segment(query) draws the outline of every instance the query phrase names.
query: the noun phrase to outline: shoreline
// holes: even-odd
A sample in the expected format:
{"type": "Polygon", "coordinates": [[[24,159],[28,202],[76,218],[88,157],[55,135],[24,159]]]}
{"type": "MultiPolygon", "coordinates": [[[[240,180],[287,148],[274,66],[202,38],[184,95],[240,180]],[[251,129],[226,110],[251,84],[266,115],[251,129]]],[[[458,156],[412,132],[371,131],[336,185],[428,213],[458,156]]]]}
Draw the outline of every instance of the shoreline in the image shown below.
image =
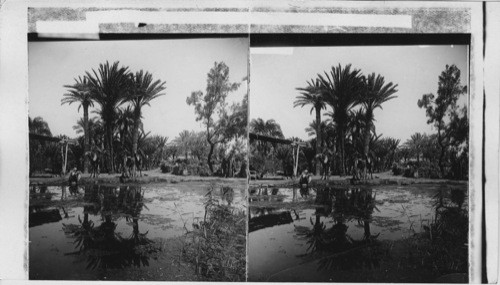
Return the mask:
{"type": "MultiPolygon", "coordinates": [[[[160,169],[154,169],[152,170],[144,171],[142,176],[134,178],[127,178],[123,183],[120,180],[121,173],[109,174],[106,173],[100,174],[98,178],[90,178],[90,174],[83,174],[78,185],[104,184],[127,185],[163,184],[161,183],[174,184],[188,182],[216,182],[214,183],[235,182],[246,183],[247,178],[227,178],[211,176],[206,177],[189,175],[175,175],[168,173],[162,173],[160,169]]],[[[359,180],[352,183],[352,176],[343,176],[333,175],[327,180],[322,180],[319,175],[312,176],[311,187],[328,185],[333,186],[366,186],[389,185],[437,184],[458,185],[468,184],[467,180],[432,179],[428,178],[409,178],[390,174],[390,172],[375,173],[373,178],[365,181],[359,180]]],[[[291,187],[297,184],[297,179],[285,179],[280,176],[274,176],[256,180],[250,180],[248,187],[269,186],[287,186],[291,187]]],[[[29,177],[29,185],[68,185],[68,175],[64,176],[40,177],[29,177]]]]}
{"type": "MultiPolygon", "coordinates": [[[[189,175],[185,176],[175,175],[168,173],[161,173],[160,169],[152,169],[154,170],[143,171],[143,175],[135,178],[126,178],[124,182],[120,181],[121,174],[119,173],[110,174],[104,173],[100,174],[98,178],[91,178],[89,173],[83,174],[78,184],[81,185],[103,184],[124,185],[134,185],[157,184],[166,183],[171,184],[175,184],[187,182],[213,182],[217,183],[232,182],[246,182],[247,178],[234,178],[212,177],[193,176],[189,175]]],[[[41,177],[29,177],[29,185],[68,185],[68,175],[63,176],[41,177]]]]}

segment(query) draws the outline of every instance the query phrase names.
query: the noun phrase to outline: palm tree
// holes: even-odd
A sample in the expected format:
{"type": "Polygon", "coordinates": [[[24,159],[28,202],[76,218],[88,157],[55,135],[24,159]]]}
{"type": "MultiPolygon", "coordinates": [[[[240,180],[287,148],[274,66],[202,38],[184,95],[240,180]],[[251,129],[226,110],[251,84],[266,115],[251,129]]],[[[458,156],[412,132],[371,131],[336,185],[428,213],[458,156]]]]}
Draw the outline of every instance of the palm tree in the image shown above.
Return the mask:
{"type": "Polygon", "coordinates": [[[418,133],[414,133],[407,142],[407,144],[411,151],[416,155],[417,159],[417,163],[421,162],[420,161],[420,154],[421,154],[425,138],[425,133],[423,136],[422,134],[417,132],[418,133]]]}
{"type": "Polygon", "coordinates": [[[400,141],[400,139],[391,138],[387,138],[386,140],[387,144],[388,154],[388,161],[387,161],[385,166],[386,168],[390,168],[392,165],[395,159],[395,157],[400,141]]]}
{"type": "Polygon", "coordinates": [[[131,131],[134,124],[134,109],[130,106],[126,106],[128,107],[122,109],[118,109],[116,121],[116,125],[118,134],[120,138],[122,154],[128,153],[130,156],[132,145],[127,145],[128,137],[130,137],[131,131]]]}
{"type": "Polygon", "coordinates": [[[284,138],[280,125],[273,119],[272,119],[265,121],[261,118],[256,118],[258,119],[253,119],[250,124],[251,133],[252,132],[263,135],[265,135],[273,137],[284,138]]]}
{"type": "Polygon", "coordinates": [[[366,127],[366,115],[363,109],[353,110],[349,111],[349,117],[347,125],[346,134],[346,138],[347,142],[351,144],[355,153],[351,153],[351,155],[355,154],[356,156],[360,156],[363,152],[363,142],[364,140],[363,133],[366,127]]]}
{"type": "MultiPolygon", "coordinates": [[[[64,94],[61,100],[61,104],[66,104],[79,103],[78,112],[82,106],[84,115],[83,117],[84,129],[84,154],[90,150],[89,136],[88,115],[88,108],[93,106],[93,100],[91,91],[89,87],[88,81],[86,77],[82,77],[78,76],[80,77],[74,79],[75,83],[72,85],[64,85],[64,87],[69,89],[69,93],[64,94]]],[[[84,167],[83,172],[87,174],[88,168],[88,159],[86,155],[84,157],[84,167]]]]}
{"type": "Polygon", "coordinates": [[[155,135],[150,138],[151,142],[151,144],[156,147],[155,148],[154,156],[152,160],[151,166],[154,167],[158,166],[163,159],[164,155],[164,151],[168,140],[170,138],[158,135],[155,135]]]}
{"type": "Polygon", "coordinates": [[[333,108],[332,117],[333,121],[338,129],[341,157],[341,174],[345,175],[346,171],[345,156],[345,141],[347,128],[347,124],[349,117],[349,112],[352,107],[356,105],[358,101],[357,99],[363,88],[363,82],[360,69],[355,69],[351,70],[351,65],[346,65],[343,69],[340,64],[336,67],[332,67],[330,73],[325,72],[323,76],[318,74],[325,102],[333,108]]]}
{"type": "MultiPolygon", "coordinates": [[[[166,94],[161,92],[166,89],[166,81],[162,82],[161,80],[157,80],[153,82],[152,74],[148,72],[144,72],[141,69],[138,73],[137,71],[133,77],[133,89],[130,95],[129,101],[131,102],[134,108],[134,124],[132,134],[133,139],[132,150],[132,155],[135,157],[137,153],[139,134],[139,125],[141,121],[142,115],[142,107],[146,105],[150,106],[150,101],[160,96],[166,94]]],[[[135,177],[136,171],[136,166],[134,162],[133,167],[133,174],[135,177]]]]}
{"type": "Polygon", "coordinates": [[[183,130],[178,136],[175,140],[180,150],[185,153],[185,158],[187,161],[188,157],[188,153],[191,149],[191,144],[193,140],[192,137],[196,136],[195,135],[194,133],[187,130],[183,130]]]}
{"type": "MultiPolygon", "coordinates": [[[[284,138],[280,125],[273,119],[268,119],[270,120],[265,121],[261,118],[256,118],[258,119],[253,119],[250,123],[250,132],[271,137],[284,138]]],[[[260,141],[258,145],[258,150],[266,156],[270,150],[270,147],[266,147],[266,142],[260,141]]]]}
{"type": "MultiPolygon", "coordinates": [[[[101,131],[102,133],[102,123],[99,118],[95,117],[92,117],[87,121],[88,125],[88,130],[89,140],[96,137],[101,131]]],[[[85,124],[83,116],[82,118],[81,118],[77,121],[76,125],[73,126],[73,131],[74,129],[77,134],[84,134],[85,124]]],[[[93,145],[91,141],[90,146],[93,145]]]]}
{"type": "Polygon", "coordinates": [[[364,78],[364,92],[361,93],[359,97],[359,103],[365,108],[365,119],[366,121],[364,133],[364,151],[363,151],[365,162],[365,173],[368,160],[369,149],[369,145],[371,134],[371,130],[374,129],[374,110],[378,108],[382,108],[382,103],[397,97],[392,95],[398,91],[396,89],[398,85],[395,85],[391,82],[386,84],[383,76],[372,73],[366,78],[364,78]]]}
{"type": "Polygon", "coordinates": [[[126,99],[131,86],[130,75],[128,67],[119,67],[119,62],[117,61],[110,65],[106,60],[106,64],[100,64],[97,73],[93,68],[92,73],[86,71],[86,77],[95,102],[99,105],[100,109],[98,112],[100,115],[104,124],[106,134],[105,138],[105,142],[109,159],[109,170],[114,173],[115,169],[114,160],[113,137],[115,126],[117,109],[126,99]]]}
{"type": "MultiPolygon", "coordinates": [[[[321,110],[326,108],[325,100],[322,94],[322,87],[320,79],[311,79],[308,83],[307,81],[308,86],[303,88],[295,88],[300,91],[301,91],[301,95],[297,96],[294,103],[294,107],[303,107],[307,105],[312,105],[310,112],[311,114],[314,109],[316,116],[315,122],[316,124],[316,153],[321,153],[322,140],[321,121],[321,110]]],[[[317,167],[319,168],[319,164],[317,167]]]]}

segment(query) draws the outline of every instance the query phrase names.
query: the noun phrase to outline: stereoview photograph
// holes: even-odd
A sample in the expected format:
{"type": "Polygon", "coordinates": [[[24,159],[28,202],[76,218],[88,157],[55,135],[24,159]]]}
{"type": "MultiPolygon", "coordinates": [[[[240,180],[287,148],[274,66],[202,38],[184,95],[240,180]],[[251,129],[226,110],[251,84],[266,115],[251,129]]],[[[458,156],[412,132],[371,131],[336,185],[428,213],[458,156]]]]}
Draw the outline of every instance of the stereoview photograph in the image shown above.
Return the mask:
{"type": "Polygon", "coordinates": [[[38,40],[29,42],[29,278],[39,280],[156,280],[179,281],[246,281],[246,253],[247,119],[248,37],[149,40],[75,41],[48,41],[38,40]]]}
{"type": "Polygon", "coordinates": [[[249,133],[249,195],[248,281],[327,282],[401,282],[405,283],[468,282],[468,246],[469,224],[468,183],[469,134],[468,45],[414,45],[410,46],[337,46],[327,47],[301,46],[251,47],[251,67],[249,133]]]}

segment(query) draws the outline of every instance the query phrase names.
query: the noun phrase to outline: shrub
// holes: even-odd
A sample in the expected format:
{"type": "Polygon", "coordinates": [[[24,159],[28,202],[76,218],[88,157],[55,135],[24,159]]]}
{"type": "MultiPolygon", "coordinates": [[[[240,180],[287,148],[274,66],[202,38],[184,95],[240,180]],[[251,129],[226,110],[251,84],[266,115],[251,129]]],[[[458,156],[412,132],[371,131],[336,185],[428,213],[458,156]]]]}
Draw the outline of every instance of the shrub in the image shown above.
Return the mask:
{"type": "Polygon", "coordinates": [[[190,175],[204,176],[208,176],[210,175],[210,171],[207,165],[202,163],[191,163],[187,165],[187,170],[190,175]]]}
{"type": "Polygon", "coordinates": [[[181,164],[178,164],[174,165],[172,170],[172,174],[177,175],[183,175],[183,168],[181,164]]]}
{"type": "Polygon", "coordinates": [[[164,161],[162,161],[160,165],[161,171],[163,173],[168,173],[172,171],[172,167],[168,162],[164,161]]]}
{"type": "Polygon", "coordinates": [[[403,172],[403,168],[402,170],[401,166],[396,163],[393,163],[392,169],[393,175],[401,175],[403,172]]]}
{"type": "Polygon", "coordinates": [[[430,178],[434,179],[441,178],[441,176],[439,168],[437,164],[435,163],[431,163],[427,161],[422,161],[418,169],[419,177],[426,178],[430,178]]]}
{"type": "Polygon", "coordinates": [[[404,170],[403,176],[406,177],[411,178],[415,177],[415,172],[416,170],[412,167],[408,165],[407,166],[404,170]]]}

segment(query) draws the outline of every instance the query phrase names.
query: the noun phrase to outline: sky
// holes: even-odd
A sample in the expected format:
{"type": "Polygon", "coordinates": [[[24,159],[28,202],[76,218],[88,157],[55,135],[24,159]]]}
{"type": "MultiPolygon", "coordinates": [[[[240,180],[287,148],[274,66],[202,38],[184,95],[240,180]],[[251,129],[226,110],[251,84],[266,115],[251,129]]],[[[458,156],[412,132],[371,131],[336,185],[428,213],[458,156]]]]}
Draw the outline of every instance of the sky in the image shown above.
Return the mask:
{"type": "MultiPolygon", "coordinates": [[[[239,82],[248,74],[248,38],[224,39],[98,41],[29,42],[29,115],[33,118],[41,115],[48,123],[53,135],[65,134],[72,138],[77,136],[72,127],[83,114],[83,110],[78,111],[78,104],[61,105],[60,100],[67,91],[63,86],[74,82],[74,78],[98,67],[100,63],[119,61],[135,72],[141,69],[151,72],[155,79],[166,81],[165,95],[152,101],[150,106],[143,107],[143,123],[146,131],[173,139],[183,130],[203,130],[203,125],[195,120],[194,107],[186,105],[186,98],[194,91],[200,90],[205,91],[207,74],[215,61],[223,61],[230,67],[230,81],[239,82]]],[[[309,139],[305,129],[314,118],[314,113],[310,113],[310,106],[293,108],[293,102],[300,93],[295,88],[307,86],[307,81],[339,64],[343,66],[350,63],[365,74],[375,73],[383,75],[386,81],[398,84],[397,98],[384,103],[383,108],[375,111],[375,124],[377,133],[406,141],[415,132],[433,133],[433,129],[426,122],[425,110],[418,108],[417,101],[424,94],[437,92],[438,77],[447,64],[456,64],[462,72],[462,83],[467,84],[468,73],[467,68],[468,51],[466,46],[449,46],[391,46],[252,48],[250,56],[250,118],[274,119],[280,124],[285,136],[309,139]]],[[[228,96],[228,102],[240,101],[247,92],[247,87],[244,83],[239,89],[228,96]]],[[[468,98],[465,94],[460,103],[465,104],[468,98]]],[[[90,117],[98,115],[90,112],[90,117]]]]}
{"type": "MultiPolygon", "coordinates": [[[[216,62],[224,61],[229,68],[230,82],[240,82],[248,75],[248,53],[249,45],[248,38],[213,39],[104,41],[29,42],[28,46],[29,62],[29,116],[32,118],[40,116],[48,123],[53,135],[65,134],[70,137],[78,136],[72,128],[83,115],[83,110],[78,111],[78,103],[61,105],[61,99],[68,90],[62,86],[73,84],[75,78],[93,69],[97,70],[100,63],[119,61],[121,65],[128,66],[132,72],[142,70],[152,73],[154,80],[159,79],[166,82],[166,94],[151,101],[151,106],[143,107],[143,123],[145,131],[151,131],[151,135],[156,134],[169,137],[170,142],[183,130],[203,130],[201,122],[196,122],[194,107],[186,105],[186,99],[194,91],[202,90],[205,94],[207,74],[216,62]]],[[[241,101],[247,92],[247,87],[244,81],[238,90],[228,95],[227,99],[228,103],[241,101]]],[[[99,116],[90,112],[89,117],[99,116]]]]}
{"type": "MultiPolygon", "coordinates": [[[[315,119],[315,113],[310,113],[311,106],[293,108],[293,103],[300,92],[295,89],[299,87],[306,87],[309,80],[317,77],[317,74],[332,70],[332,66],[352,64],[353,68],[361,69],[362,73],[367,75],[373,72],[384,76],[386,82],[398,84],[396,98],[382,104],[383,109],[378,109],[374,112],[376,132],[384,137],[388,136],[399,139],[404,143],[414,132],[431,133],[436,132],[428,124],[424,109],[418,108],[417,102],[424,94],[437,92],[439,75],[447,65],[455,64],[461,71],[461,83],[468,86],[468,46],[403,46],[313,47],[262,48],[251,49],[250,86],[250,119],[261,118],[265,120],[274,119],[280,124],[285,137],[298,137],[304,139],[310,139],[304,129],[315,119]]],[[[459,102],[464,106],[468,101],[468,95],[463,95],[459,102]]]]}

